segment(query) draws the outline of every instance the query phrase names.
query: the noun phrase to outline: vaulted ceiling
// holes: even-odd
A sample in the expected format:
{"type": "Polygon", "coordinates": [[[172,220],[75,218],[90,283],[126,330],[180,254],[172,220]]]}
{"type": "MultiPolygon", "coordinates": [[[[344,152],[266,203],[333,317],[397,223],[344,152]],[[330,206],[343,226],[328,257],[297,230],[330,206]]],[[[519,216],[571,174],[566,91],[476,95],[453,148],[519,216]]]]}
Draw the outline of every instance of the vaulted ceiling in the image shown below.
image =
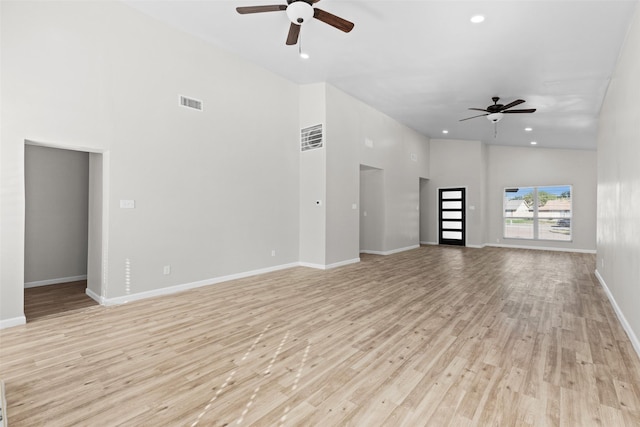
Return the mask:
{"type": "Polygon", "coordinates": [[[325,81],[431,138],[481,140],[491,144],[527,146],[534,140],[538,147],[595,149],[598,115],[633,13],[638,4],[638,0],[503,0],[499,1],[417,0],[406,1],[322,0],[313,5],[355,23],[353,31],[345,33],[315,19],[303,23],[300,35],[301,45],[285,46],[290,24],[285,11],[239,15],[234,8],[240,6],[286,4],[286,0],[173,0],[125,0],[128,4],[149,15],[212,43],[290,80],[301,84],[325,81]],[[527,101],[515,108],[536,108],[534,114],[508,114],[496,125],[481,117],[465,121],[460,120],[483,112],[469,111],[469,107],[486,108],[494,95],[504,104],[520,98],[527,101]],[[469,22],[474,15],[485,16],[482,24],[469,22]],[[311,55],[309,59],[299,58],[299,48],[311,55]]]}

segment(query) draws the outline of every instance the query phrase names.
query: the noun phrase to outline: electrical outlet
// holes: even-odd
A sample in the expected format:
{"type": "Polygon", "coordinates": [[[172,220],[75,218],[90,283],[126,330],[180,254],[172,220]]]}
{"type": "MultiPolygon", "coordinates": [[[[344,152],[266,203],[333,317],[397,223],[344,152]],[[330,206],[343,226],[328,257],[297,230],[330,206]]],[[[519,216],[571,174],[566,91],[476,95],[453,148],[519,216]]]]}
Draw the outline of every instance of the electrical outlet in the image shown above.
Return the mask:
{"type": "Polygon", "coordinates": [[[276,251],[274,250],[271,251],[271,255],[272,257],[276,256],[276,251]]]}
{"type": "Polygon", "coordinates": [[[163,274],[165,275],[169,275],[171,272],[171,266],[169,265],[165,265],[163,268],[163,274]]]}

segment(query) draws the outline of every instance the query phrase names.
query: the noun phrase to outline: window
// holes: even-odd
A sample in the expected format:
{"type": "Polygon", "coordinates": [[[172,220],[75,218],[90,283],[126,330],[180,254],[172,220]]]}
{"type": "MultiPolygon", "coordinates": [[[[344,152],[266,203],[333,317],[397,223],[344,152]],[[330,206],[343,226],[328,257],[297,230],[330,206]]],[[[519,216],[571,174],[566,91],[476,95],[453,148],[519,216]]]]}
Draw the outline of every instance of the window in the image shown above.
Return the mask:
{"type": "Polygon", "coordinates": [[[557,186],[506,188],[504,192],[503,217],[504,229],[503,238],[566,241],[572,241],[572,189],[570,185],[557,186]]]}

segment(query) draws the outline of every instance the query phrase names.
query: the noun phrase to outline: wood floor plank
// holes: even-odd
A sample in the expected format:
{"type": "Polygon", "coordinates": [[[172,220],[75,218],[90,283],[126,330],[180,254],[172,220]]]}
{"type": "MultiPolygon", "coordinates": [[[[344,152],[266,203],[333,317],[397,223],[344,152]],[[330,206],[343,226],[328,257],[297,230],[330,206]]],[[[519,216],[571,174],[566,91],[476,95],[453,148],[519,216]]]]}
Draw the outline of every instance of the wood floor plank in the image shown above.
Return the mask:
{"type": "Polygon", "coordinates": [[[99,307],[84,295],[84,282],[25,291],[28,324],[0,331],[0,376],[5,382],[10,426],[123,425],[177,425],[193,427],[232,425],[296,426],[301,425],[344,426],[488,426],[640,426],[640,362],[594,274],[595,256],[588,254],[490,248],[478,249],[429,246],[388,256],[362,255],[362,263],[325,271],[298,267],[113,307],[99,307]]]}

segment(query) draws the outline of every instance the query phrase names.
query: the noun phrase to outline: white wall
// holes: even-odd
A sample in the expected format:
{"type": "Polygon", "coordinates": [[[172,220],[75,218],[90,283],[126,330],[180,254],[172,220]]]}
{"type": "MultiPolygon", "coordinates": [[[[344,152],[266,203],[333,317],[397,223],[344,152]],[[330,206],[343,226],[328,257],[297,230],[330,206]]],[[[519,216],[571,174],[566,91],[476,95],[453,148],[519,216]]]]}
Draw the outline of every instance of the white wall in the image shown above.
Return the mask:
{"type": "Polygon", "coordinates": [[[493,244],[547,248],[582,251],[595,251],[596,209],[596,151],[548,149],[540,147],[510,147],[489,145],[487,157],[487,243],[493,244]],[[573,185],[572,204],[572,242],[540,241],[517,239],[503,239],[502,211],[503,207],[503,192],[505,187],[515,187],[553,185],[573,185]]]}
{"type": "Polygon", "coordinates": [[[486,225],[482,222],[483,218],[484,181],[485,168],[483,143],[479,141],[448,140],[432,139],[430,155],[430,177],[428,185],[429,219],[429,226],[427,232],[427,241],[431,243],[438,243],[438,189],[450,187],[466,187],[466,246],[482,246],[485,242],[483,235],[486,225]]]}
{"type": "Polygon", "coordinates": [[[595,151],[546,149],[539,147],[509,147],[484,144],[478,141],[431,140],[430,165],[430,176],[428,187],[429,208],[427,242],[438,243],[438,222],[437,189],[445,187],[467,187],[467,246],[497,245],[595,252],[596,204],[596,155],[595,151]],[[519,239],[503,239],[502,219],[503,191],[505,187],[547,185],[558,185],[573,184],[573,242],[538,241],[519,239]]]}
{"type": "Polygon", "coordinates": [[[327,84],[327,203],[328,211],[327,228],[328,237],[327,252],[328,264],[359,258],[359,211],[351,208],[359,203],[359,164],[384,170],[384,231],[382,252],[387,253],[419,245],[420,224],[419,205],[419,178],[429,176],[429,139],[358,100],[327,84]]]}
{"type": "Polygon", "coordinates": [[[384,206],[382,239],[379,252],[386,253],[419,245],[419,178],[428,176],[428,139],[358,100],[327,84],[321,83],[302,86],[300,90],[300,128],[325,122],[325,147],[320,150],[313,150],[301,153],[300,174],[301,201],[300,212],[300,260],[303,264],[321,268],[337,266],[358,261],[360,249],[359,223],[360,205],[360,164],[383,170],[384,181],[381,187],[384,191],[380,206],[384,206]],[[372,141],[373,147],[365,145],[366,140],[372,141]],[[322,205],[318,206],[315,200],[322,200],[322,205]]]}
{"type": "Polygon", "coordinates": [[[3,89],[2,134],[2,275],[0,327],[25,321],[22,313],[24,274],[24,141],[98,153],[93,160],[92,186],[90,229],[97,242],[90,249],[90,291],[103,300],[120,301],[129,296],[308,260],[322,266],[357,261],[359,254],[359,165],[365,162],[385,169],[385,221],[384,251],[396,250],[418,245],[418,178],[428,175],[428,139],[334,88],[322,84],[303,89],[201,41],[170,28],[117,2],[54,2],[4,2],[2,6],[2,85],[3,89]],[[326,149],[306,156],[299,151],[299,126],[319,123],[326,124],[326,149]],[[203,113],[178,107],[178,95],[187,95],[204,101],[203,113]],[[119,209],[120,200],[135,200],[135,209],[119,209]],[[366,137],[375,141],[375,148],[362,148],[366,137]],[[171,275],[162,275],[164,265],[171,265],[171,275]],[[322,177],[308,182],[309,173],[322,177]],[[112,23],[118,22],[118,32],[113,31],[112,23]],[[320,210],[314,200],[323,200],[320,210]]]}
{"type": "Polygon", "coordinates": [[[25,151],[25,267],[24,276],[25,286],[33,286],[77,280],[87,275],[88,211],[89,154],[84,152],[64,150],[27,145],[25,151]]]}
{"type": "Polygon", "coordinates": [[[326,88],[324,83],[306,85],[300,86],[300,116],[299,128],[301,129],[320,124],[323,126],[323,147],[300,152],[300,197],[299,260],[306,265],[317,267],[324,267],[326,263],[326,205],[327,154],[326,108],[326,88]]]}
{"type": "Polygon", "coordinates": [[[103,152],[110,160],[104,171],[108,211],[104,237],[108,243],[102,297],[112,298],[297,262],[299,257],[299,183],[298,86],[144,15],[118,2],[2,2],[1,33],[2,138],[1,167],[2,199],[1,216],[0,327],[23,322],[24,248],[24,140],[103,152]],[[180,94],[204,100],[204,112],[189,110],[177,105],[180,94]],[[135,199],[136,209],[119,209],[120,199],[135,199]],[[171,275],[163,275],[163,265],[171,264],[171,275]]]}
{"type": "Polygon", "coordinates": [[[608,289],[620,316],[637,350],[640,355],[640,236],[640,169],[638,165],[640,157],[640,102],[640,40],[640,10],[638,6],[607,93],[600,116],[597,154],[598,166],[597,253],[597,271],[608,289]]]}

